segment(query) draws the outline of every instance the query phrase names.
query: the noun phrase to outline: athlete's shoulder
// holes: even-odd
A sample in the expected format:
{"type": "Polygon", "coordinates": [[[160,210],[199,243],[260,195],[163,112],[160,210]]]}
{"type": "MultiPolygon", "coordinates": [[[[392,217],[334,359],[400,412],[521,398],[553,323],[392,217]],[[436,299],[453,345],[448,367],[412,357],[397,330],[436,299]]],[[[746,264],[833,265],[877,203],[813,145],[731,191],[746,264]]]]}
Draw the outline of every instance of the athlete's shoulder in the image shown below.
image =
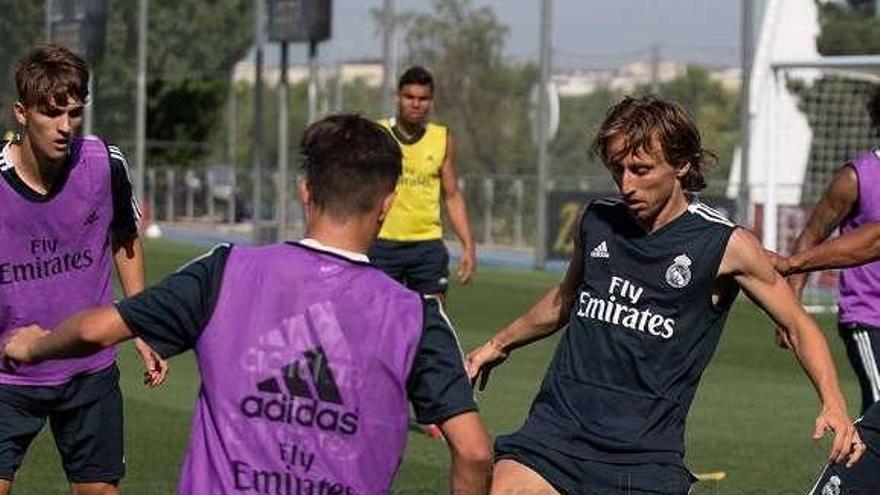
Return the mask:
{"type": "Polygon", "coordinates": [[[390,130],[394,125],[396,120],[395,117],[384,117],[376,120],[375,122],[380,125],[390,130]]]}
{"type": "Polygon", "coordinates": [[[695,198],[687,207],[687,211],[693,219],[700,223],[713,226],[721,226],[730,229],[737,226],[724,213],[717,209],[709,206],[695,198]]]}
{"type": "Polygon", "coordinates": [[[626,203],[618,196],[609,196],[605,197],[595,198],[588,201],[585,207],[585,212],[584,216],[593,215],[601,216],[605,217],[611,215],[618,215],[626,213],[626,203]]]}

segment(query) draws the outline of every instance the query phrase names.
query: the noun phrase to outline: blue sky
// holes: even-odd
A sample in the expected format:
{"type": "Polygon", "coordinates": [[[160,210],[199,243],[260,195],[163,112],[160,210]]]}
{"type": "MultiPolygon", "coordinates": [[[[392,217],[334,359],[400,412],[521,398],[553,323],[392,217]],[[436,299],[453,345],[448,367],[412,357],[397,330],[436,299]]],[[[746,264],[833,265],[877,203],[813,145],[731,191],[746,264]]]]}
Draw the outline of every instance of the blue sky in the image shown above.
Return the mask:
{"type": "MultiPolygon", "coordinates": [[[[554,65],[558,67],[612,67],[634,60],[649,58],[651,44],[659,43],[662,57],[680,61],[697,62],[719,65],[735,65],[739,64],[740,0],[553,0],[553,31],[554,65]]],[[[334,0],[333,39],[320,47],[321,62],[333,62],[357,59],[378,59],[381,55],[381,42],[369,11],[382,6],[382,0],[334,0]]],[[[500,21],[510,29],[505,45],[506,56],[518,59],[537,59],[541,0],[473,0],[476,5],[492,7],[500,21]]],[[[431,0],[395,0],[397,10],[430,11],[431,0]]],[[[293,47],[291,54],[293,62],[301,62],[305,56],[305,49],[302,45],[293,47]]],[[[270,52],[269,58],[277,58],[270,52]]]]}

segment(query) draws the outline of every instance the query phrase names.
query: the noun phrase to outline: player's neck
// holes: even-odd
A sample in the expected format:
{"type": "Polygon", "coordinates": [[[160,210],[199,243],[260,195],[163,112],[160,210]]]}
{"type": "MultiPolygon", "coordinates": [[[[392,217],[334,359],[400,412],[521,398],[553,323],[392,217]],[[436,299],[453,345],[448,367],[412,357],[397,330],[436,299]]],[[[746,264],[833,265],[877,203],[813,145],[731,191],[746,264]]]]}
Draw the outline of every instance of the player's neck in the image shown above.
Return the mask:
{"type": "Polygon", "coordinates": [[[366,222],[351,220],[341,223],[328,217],[310,219],[304,237],[313,239],[328,247],[361,254],[366,254],[377,233],[376,228],[366,222]]]}
{"type": "Polygon", "coordinates": [[[408,140],[411,140],[425,132],[426,125],[423,123],[416,123],[408,122],[402,119],[398,118],[395,126],[401,135],[408,140]]]}
{"type": "Polygon", "coordinates": [[[687,210],[688,204],[687,197],[680,191],[676,191],[652,219],[643,220],[636,218],[636,222],[640,225],[647,234],[655,232],[668,224],[680,216],[687,210]]]}
{"type": "Polygon", "coordinates": [[[10,145],[10,156],[17,175],[31,189],[41,194],[47,194],[54,186],[61,172],[65,160],[52,161],[42,155],[33,148],[26,136],[10,145]]]}

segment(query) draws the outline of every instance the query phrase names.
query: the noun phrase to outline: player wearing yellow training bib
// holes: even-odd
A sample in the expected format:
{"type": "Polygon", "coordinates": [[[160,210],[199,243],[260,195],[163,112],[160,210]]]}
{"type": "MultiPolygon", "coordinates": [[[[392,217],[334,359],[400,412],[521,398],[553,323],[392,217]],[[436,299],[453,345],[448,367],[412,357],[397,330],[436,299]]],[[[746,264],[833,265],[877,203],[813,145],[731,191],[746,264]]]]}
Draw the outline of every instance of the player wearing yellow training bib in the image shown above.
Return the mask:
{"type": "Polygon", "coordinates": [[[396,197],[369,256],[372,263],[411,289],[424,294],[444,295],[448,286],[448,268],[449,256],[444,243],[441,215],[441,201],[445,208],[449,221],[462,246],[457,276],[462,283],[467,283],[475,271],[475,249],[463,196],[457,186],[454,164],[454,142],[447,127],[427,122],[432,109],[434,84],[432,75],[422,67],[414,66],[404,72],[398,83],[397,116],[378,121],[390,131],[401,147],[403,158],[403,171],[396,188],[396,197]]]}

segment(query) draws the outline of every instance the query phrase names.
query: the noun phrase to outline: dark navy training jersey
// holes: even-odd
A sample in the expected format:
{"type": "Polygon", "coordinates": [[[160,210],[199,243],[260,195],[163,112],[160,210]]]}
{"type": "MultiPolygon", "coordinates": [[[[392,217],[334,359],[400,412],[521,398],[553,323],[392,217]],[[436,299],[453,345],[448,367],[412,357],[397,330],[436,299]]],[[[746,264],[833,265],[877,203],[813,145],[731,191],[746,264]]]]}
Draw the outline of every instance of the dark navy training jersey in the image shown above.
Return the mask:
{"type": "Polygon", "coordinates": [[[712,302],[712,292],[720,262],[735,226],[719,213],[696,201],[681,215],[653,233],[647,234],[632,219],[624,203],[616,199],[601,199],[588,204],[579,226],[583,260],[583,278],[576,294],[570,320],[521,434],[573,457],[614,463],[683,462],[685,420],[701,375],[716,348],[735,293],[719,304],[712,302]]]}

